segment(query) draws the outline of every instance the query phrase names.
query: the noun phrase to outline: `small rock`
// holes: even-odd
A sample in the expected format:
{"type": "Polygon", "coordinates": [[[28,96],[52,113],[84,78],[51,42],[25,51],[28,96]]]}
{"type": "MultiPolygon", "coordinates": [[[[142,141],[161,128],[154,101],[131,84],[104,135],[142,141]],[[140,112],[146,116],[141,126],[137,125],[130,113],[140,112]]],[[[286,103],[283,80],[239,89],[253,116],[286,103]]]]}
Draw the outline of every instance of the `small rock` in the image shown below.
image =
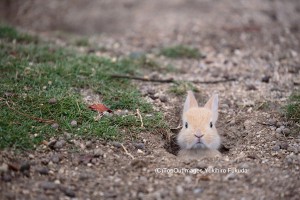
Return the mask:
{"type": "Polygon", "coordinates": [[[141,154],[144,154],[144,152],[140,149],[139,150],[138,148],[137,153],[141,154]]]}
{"type": "Polygon", "coordinates": [[[54,123],[50,126],[53,127],[51,128],[58,129],[59,125],[58,123],[54,123]]]}
{"type": "Polygon", "coordinates": [[[282,130],[283,134],[290,134],[290,132],[291,132],[289,128],[285,128],[282,130]]]}
{"type": "Polygon", "coordinates": [[[73,127],[77,126],[77,121],[76,120],[72,120],[70,124],[71,124],[72,128],[73,127]]]}
{"type": "Polygon", "coordinates": [[[42,164],[44,165],[48,165],[49,161],[49,159],[45,158],[44,157],[41,161],[42,164]]]}
{"type": "Polygon", "coordinates": [[[203,190],[200,188],[195,188],[193,191],[194,194],[198,194],[202,193],[203,190]]]}
{"type": "Polygon", "coordinates": [[[138,149],[145,149],[145,144],[143,143],[134,143],[134,146],[138,149]]]}
{"type": "Polygon", "coordinates": [[[272,149],[274,151],[279,151],[280,150],[280,146],[279,145],[275,145],[272,149]]]}
{"type": "Polygon", "coordinates": [[[270,125],[275,126],[276,126],[277,120],[273,119],[269,119],[268,122],[270,125]]]}
{"type": "Polygon", "coordinates": [[[184,180],[186,183],[191,183],[192,181],[192,180],[191,176],[186,176],[185,175],[184,180]]]}
{"type": "Polygon", "coordinates": [[[98,159],[96,158],[92,158],[91,163],[95,165],[98,163],[98,159]]]}
{"type": "Polygon", "coordinates": [[[129,55],[130,58],[135,59],[139,59],[144,57],[145,55],[145,53],[143,52],[131,52],[129,55]]]}
{"type": "Polygon", "coordinates": [[[276,133],[282,133],[282,129],[281,128],[277,128],[276,131],[276,133]]]}
{"type": "Polygon", "coordinates": [[[283,123],[279,121],[276,123],[277,128],[278,127],[279,127],[283,125],[283,123]]]}
{"type": "Polygon", "coordinates": [[[225,176],[225,180],[232,180],[237,176],[233,173],[230,173],[225,176]]]}
{"type": "Polygon", "coordinates": [[[154,95],[155,94],[155,90],[150,88],[149,89],[148,87],[147,92],[149,95],[154,95]]]}
{"type": "Polygon", "coordinates": [[[56,104],[57,103],[57,99],[53,98],[49,99],[48,103],[49,101],[49,104],[56,104]]]}
{"type": "Polygon", "coordinates": [[[44,181],[45,182],[41,182],[39,185],[42,189],[47,190],[52,190],[56,189],[56,184],[52,182],[44,181]]]}
{"type": "Polygon", "coordinates": [[[112,144],[112,146],[119,148],[123,147],[122,146],[121,143],[114,141],[110,143],[112,144]]]}
{"type": "Polygon", "coordinates": [[[280,144],[280,148],[283,149],[287,150],[288,146],[289,146],[287,142],[283,142],[280,144]]]}
{"type": "Polygon", "coordinates": [[[183,196],[184,190],[182,187],[183,186],[178,185],[177,187],[176,185],[176,191],[177,195],[181,196],[182,194],[183,196]]]}
{"type": "Polygon", "coordinates": [[[167,102],[168,100],[167,96],[163,95],[160,95],[159,98],[161,102],[167,102]]]}
{"type": "Polygon", "coordinates": [[[3,163],[0,167],[0,173],[3,172],[7,172],[8,170],[8,165],[5,163],[3,163]]]}
{"type": "Polygon", "coordinates": [[[72,189],[65,187],[60,187],[60,190],[67,196],[73,198],[77,195],[75,193],[72,189]]]}
{"type": "Polygon", "coordinates": [[[65,144],[66,143],[65,140],[61,140],[57,141],[54,145],[54,148],[57,149],[58,149],[62,148],[65,144]]]}
{"type": "Polygon", "coordinates": [[[255,85],[251,84],[246,86],[246,90],[250,91],[251,90],[257,90],[257,87],[255,85]]]}
{"type": "Polygon", "coordinates": [[[92,142],[91,141],[87,141],[85,144],[86,148],[91,148],[92,146],[92,142]]]}
{"type": "Polygon", "coordinates": [[[262,82],[269,83],[270,78],[272,77],[268,75],[265,75],[261,80],[262,82]]]}
{"type": "Polygon", "coordinates": [[[56,144],[57,140],[52,140],[48,143],[48,147],[51,149],[55,149],[54,145],[56,144]]]}
{"type": "Polygon", "coordinates": [[[293,152],[296,154],[298,153],[298,149],[292,146],[289,146],[287,149],[288,151],[293,152]]]}
{"type": "Polygon", "coordinates": [[[11,175],[7,173],[4,173],[2,176],[2,180],[5,182],[10,182],[12,179],[11,175]]]}
{"type": "Polygon", "coordinates": [[[60,161],[59,156],[55,154],[56,155],[53,155],[51,159],[53,163],[58,163],[60,161]]]}
{"type": "Polygon", "coordinates": [[[98,157],[103,156],[104,153],[103,150],[99,149],[94,149],[93,153],[94,157],[98,157]]]}
{"type": "Polygon", "coordinates": [[[49,169],[44,167],[39,169],[38,168],[37,172],[42,175],[48,175],[49,173],[49,169]]]}
{"type": "Polygon", "coordinates": [[[66,132],[64,132],[64,136],[66,140],[70,140],[72,137],[70,133],[66,132]]]}
{"type": "Polygon", "coordinates": [[[29,171],[31,166],[30,167],[30,163],[29,162],[25,162],[21,164],[20,170],[23,174],[25,171],[29,171]]]}

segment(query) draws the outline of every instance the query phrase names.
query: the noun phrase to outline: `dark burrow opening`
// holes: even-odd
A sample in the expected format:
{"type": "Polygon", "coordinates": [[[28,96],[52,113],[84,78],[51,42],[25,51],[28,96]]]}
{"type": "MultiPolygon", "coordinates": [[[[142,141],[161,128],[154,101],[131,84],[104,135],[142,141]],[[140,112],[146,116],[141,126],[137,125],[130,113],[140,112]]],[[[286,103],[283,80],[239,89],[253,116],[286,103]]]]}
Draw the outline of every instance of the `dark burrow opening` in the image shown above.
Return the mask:
{"type": "MultiPolygon", "coordinates": [[[[177,156],[180,149],[179,145],[177,143],[177,136],[180,130],[181,129],[171,129],[172,135],[164,138],[165,140],[164,148],[165,148],[167,152],[177,156]]],[[[229,144],[228,146],[226,143],[226,141],[222,141],[222,143],[219,149],[219,150],[221,153],[222,154],[228,154],[230,150],[229,144]]]]}

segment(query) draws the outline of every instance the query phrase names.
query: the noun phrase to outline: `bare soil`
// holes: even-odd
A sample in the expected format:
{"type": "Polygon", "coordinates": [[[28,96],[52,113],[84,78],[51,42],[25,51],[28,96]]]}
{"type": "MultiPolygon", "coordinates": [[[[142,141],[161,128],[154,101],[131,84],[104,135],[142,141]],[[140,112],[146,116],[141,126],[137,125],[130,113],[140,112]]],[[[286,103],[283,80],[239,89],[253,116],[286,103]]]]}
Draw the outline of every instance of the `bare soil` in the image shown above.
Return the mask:
{"type": "MultiPolygon", "coordinates": [[[[214,80],[235,77],[237,81],[215,84],[195,84],[200,103],[204,103],[213,92],[219,92],[220,103],[218,129],[223,141],[222,158],[188,161],[181,161],[176,157],[177,147],[175,143],[176,132],[170,132],[169,139],[165,134],[169,130],[163,130],[159,133],[141,132],[136,141],[127,140],[123,143],[125,150],[119,143],[102,141],[92,138],[87,141],[67,134],[52,140],[67,141],[60,146],[51,148],[42,144],[35,151],[18,153],[2,149],[0,161],[2,171],[4,163],[9,163],[9,173],[2,174],[0,181],[0,199],[197,199],[299,199],[300,189],[300,133],[294,133],[294,127],[282,117],[280,108],[287,103],[288,96],[295,90],[299,90],[300,70],[300,4],[298,0],[284,1],[237,1],[233,0],[215,1],[178,0],[174,1],[146,1],[130,0],[113,2],[109,1],[33,1],[20,2],[4,1],[0,3],[1,17],[6,20],[24,29],[36,32],[40,36],[66,46],[70,45],[67,35],[60,35],[54,30],[60,30],[90,35],[89,42],[94,46],[106,49],[93,51],[96,55],[114,57],[127,56],[134,52],[146,52],[148,57],[158,62],[162,69],[171,64],[175,70],[152,72],[148,75],[158,78],[167,78],[171,77],[181,80],[214,80]],[[203,59],[169,59],[155,54],[161,47],[182,44],[196,47],[205,55],[203,59]],[[187,173],[184,169],[198,169],[199,174],[187,173]],[[156,173],[155,168],[165,169],[164,173],[156,173]]],[[[172,129],[180,124],[180,117],[184,96],[178,96],[169,92],[171,84],[135,81],[147,100],[158,110],[163,112],[172,129]]],[[[78,50],[85,52],[90,51],[89,46],[78,50]]]]}

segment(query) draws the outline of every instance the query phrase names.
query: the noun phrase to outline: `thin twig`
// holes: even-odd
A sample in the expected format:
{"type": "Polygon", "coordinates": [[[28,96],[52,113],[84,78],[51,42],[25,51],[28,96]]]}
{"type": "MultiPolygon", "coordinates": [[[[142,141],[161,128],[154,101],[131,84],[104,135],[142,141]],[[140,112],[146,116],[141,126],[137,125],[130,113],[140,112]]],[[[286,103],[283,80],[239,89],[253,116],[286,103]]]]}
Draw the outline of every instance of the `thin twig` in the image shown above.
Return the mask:
{"type": "MultiPolygon", "coordinates": [[[[122,75],[114,74],[116,75],[111,75],[112,78],[118,78],[131,79],[143,81],[150,82],[170,83],[175,83],[179,81],[180,80],[174,80],[173,78],[167,79],[155,79],[143,77],[130,76],[126,75],[122,75]]],[[[228,82],[232,81],[236,81],[236,78],[229,78],[227,79],[218,80],[210,81],[205,81],[191,80],[193,81],[182,80],[185,81],[194,83],[203,84],[214,84],[228,82]]]]}
{"type": "Polygon", "coordinates": [[[267,123],[263,122],[258,122],[257,120],[257,123],[262,125],[269,126],[274,126],[274,124],[267,123]]]}
{"type": "Polygon", "coordinates": [[[143,120],[141,115],[139,109],[136,109],[137,113],[138,117],[139,116],[141,123],[141,127],[144,128],[143,120]]]}
{"type": "Polygon", "coordinates": [[[134,156],[128,152],[124,145],[122,143],[121,145],[126,154],[132,158],[133,160],[134,158],[134,156]]]}
{"type": "MultiPolygon", "coordinates": [[[[53,120],[44,119],[36,117],[34,117],[19,111],[15,109],[9,105],[8,101],[5,101],[6,104],[8,108],[16,112],[21,115],[36,121],[45,123],[52,124],[56,122],[53,120]]],[[[5,100],[1,98],[0,100],[5,100]]]]}

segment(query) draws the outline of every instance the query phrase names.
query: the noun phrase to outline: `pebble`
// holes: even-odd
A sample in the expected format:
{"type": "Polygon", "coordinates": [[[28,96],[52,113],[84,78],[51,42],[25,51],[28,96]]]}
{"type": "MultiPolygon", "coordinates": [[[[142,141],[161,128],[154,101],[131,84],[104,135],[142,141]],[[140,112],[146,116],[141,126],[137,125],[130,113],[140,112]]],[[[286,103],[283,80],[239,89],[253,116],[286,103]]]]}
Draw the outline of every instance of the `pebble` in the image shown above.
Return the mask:
{"type": "Polygon", "coordinates": [[[276,124],[277,127],[279,127],[283,125],[283,123],[278,121],[276,124]]]}
{"type": "Polygon", "coordinates": [[[265,83],[269,83],[269,81],[271,77],[272,76],[266,75],[260,80],[265,83]]]}
{"type": "Polygon", "coordinates": [[[285,151],[288,147],[289,146],[287,142],[282,142],[280,145],[281,150],[282,149],[285,149],[285,151]]]}
{"type": "Polygon", "coordinates": [[[203,190],[200,188],[195,188],[193,191],[194,194],[200,194],[203,190]]]}
{"type": "Polygon", "coordinates": [[[185,175],[184,180],[186,183],[191,183],[192,181],[192,180],[191,176],[186,176],[185,175]]]}
{"type": "Polygon", "coordinates": [[[44,181],[45,182],[41,182],[39,185],[42,189],[47,190],[52,190],[56,189],[56,184],[52,182],[44,181]]]}
{"type": "Polygon", "coordinates": [[[141,154],[145,154],[145,152],[143,152],[140,148],[139,150],[138,148],[137,153],[141,154]]]}
{"type": "Polygon", "coordinates": [[[8,165],[5,163],[3,163],[0,167],[0,172],[7,172],[8,170],[8,165]]]}
{"type": "Polygon", "coordinates": [[[150,95],[154,95],[155,94],[155,90],[150,88],[148,90],[147,88],[147,93],[150,95]]]}
{"type": "Polygon", "coordinates": [[[94,149],[93,153],[94,157],[98,157],[103,156],[104,153],[103,150],[99,149],[94,149]]]}
{"type": "Polygon", "coordinates": [[[42,175],[48,175],[49,173],[49,169],[45,167],[38,169],[37,172],[42,175]]]}
{"type": "Polygon", "coordinates": [[[77,125],[77,121],[76,120],[72,120],[70,124],[71,124],[72,127],[76,127],[77,125]]]}
{"type": "Polygon", "coordinates": [[[29,162],[25,162],[21,164],[20,170],[23,174],[25,171],[29,171],[31,166],[30,167],[30,163],[29,162]]]}
{"type": "Polygon", "coordinates": [[[54,148],[57,149],[58,149],[62,148],[65,144],[66,143],[65,140],[61,140],[57,141],[54,145],[54,148]]]}
{"type": "Polygon", "coordinates": [[[233,173],[230,173],[225,176],[225,180],[232,180],[237,176],[233,173]]]}
{"type": "Polygon", "coordinates": [[[57,141],[58,140],[52,140],[48,143],[48,147],[51,149],[54,149],[54,146],[57,141]]]}
{"type": "Polygon", "coordinates": [[[48,103],[49,101],[49,104],[56,104],[57,103],[57,99],[56,98],[53,98],[49,99],[48,103]]]}
{"type": "Polygon", "coordinates": [[[67,187],[60,187],[60,190],[67,196],[73,198],[76,196],[75,192],[71,189],[67,187]]]}
{"type": "Polygon", "coordinates": [[[290,132],[291,132],[289,128],[285,128],[282,130],[283,134],[290,134],[290,132]]]}
{"type": "Polygon", "coordinates": [[[91,148],[92,146],[92,142],[91,141],[87,141],[85,144],[86,148],[91,148]]]}
{"type": "Polygon", "coordinates": [[[177,187],[176,185],[176,192],[180,197],[184,192],[184,188],[183,190],[182,186],[178,185],[177,187]]]}
{"type": "Polygon", "coordinates": [[[44,157],[41,161],[42,164],[44,165],[48,165],[49,161],[49,159],[45,158],[44,157]]]}
{"type": "Polygon", "coordinates": [[[276,131],[276,133],[282,133],[282,129],[281,128],[277,128],[276,131]]]}
{"type": "Polygon", "coordinates": [[[161,102],[167,102],[168,100],[167,96],[163,95],[160,95],[159,98],[161,102]]]}
{"type": "Polygon", "coordinates": [[[298,149],[292,146],[289,146],[287,149],[288,151],[293,152],[296,154],[298,153],[298,149]]]}
{"type": "Polygon", "coordinates": [[[50,126],[53,127],[51,128],[58,129],[59,125],[58,123],[54,123],[50,126]]]}
{"type": "Polygon", "coordinates": [[[269,119],[268,122],[270,125],[276,126],[277,121],[274,119],[269,119]]]}
{"type": "Polygon", "coordinates": [[[2,176],[2,180],[5,182],[10,182],[12,179],[11,175],[7,173],[4,173],[2,176]]]}
{"type": "Polygon", "coordinates": [[[60,160],[58,155],[53,155],[51,159],[53,163],[58,163],[59,161],[60,160]]]}
{"type": "Polygon", "coordinates": [[[246,86],[246,90],[250,91],[251,90],[257,90],[257,87],[255,85],[251,84],[246,86]]]}
{"type": "Polygon", "coordinates": [[[145,144],[143,143],[134,143],[133,145],[138,149],[145,149],[145,144]]]}
{"type": "Polygon", "coordinates": [[[279,145],[275,145],[272,149],[274,151],[279,151],[280,150],[280,146],[279,145]]]}
{"type": "Polygon", "coordinates": [[[112,146],[119,148],[123,147],[122,146],[121,143],[114,141],[110,143],[112,144],[112,146]]]}
{"type": "Polygon", "coordinates": [[[66,132],[64,132],[64,135],[65,139],[70,140],[72,137],[70,133],[66,132]]]}

